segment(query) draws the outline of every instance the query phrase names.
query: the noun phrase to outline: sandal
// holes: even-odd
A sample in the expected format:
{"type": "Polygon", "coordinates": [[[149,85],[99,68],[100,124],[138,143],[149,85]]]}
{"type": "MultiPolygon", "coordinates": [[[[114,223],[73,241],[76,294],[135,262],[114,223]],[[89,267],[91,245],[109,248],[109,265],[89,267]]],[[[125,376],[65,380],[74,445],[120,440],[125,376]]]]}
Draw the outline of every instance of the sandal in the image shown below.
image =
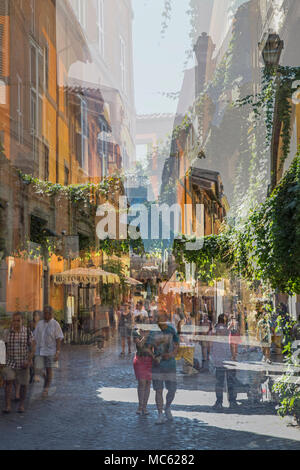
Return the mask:
{"type": "Polygon", "coordinates": [[[43,399],[44,398],[48,397],[48,389],[44,389],[42,395],[43,399]]]}
{"type": "Polygon", "coordinates": [[[7,409],[5,409],[1,411],[3,412],[1,413],[6,414],[10,414],[11,412],[10,408],[9,410],[7,409]]]}
{"type": "Polygon", "coordinates": [[[148,410],[143,410],[143,415],[146,416],[150,414],[148,410]]]}
{"type": "Polygon", "coordinates": [[[21,414],[25,412],[24,408],[20,408],[16,411],[21,414]]]}
{"type": "Polygon", "coordinates": [[[137,416],[138,415],[142,415],[143,413],[143,411],[139,409],[136,411],[137,416]]]}

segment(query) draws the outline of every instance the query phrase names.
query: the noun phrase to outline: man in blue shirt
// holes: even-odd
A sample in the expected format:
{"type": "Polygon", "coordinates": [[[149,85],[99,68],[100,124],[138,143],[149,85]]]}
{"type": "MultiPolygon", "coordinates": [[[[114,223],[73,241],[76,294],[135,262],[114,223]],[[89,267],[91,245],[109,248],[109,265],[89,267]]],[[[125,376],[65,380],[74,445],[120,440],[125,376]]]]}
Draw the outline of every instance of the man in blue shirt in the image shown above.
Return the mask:
{"type": "Polygon", "coordinates": [[[174,399],[177,387],[176,374],[176,356],[178,352],[179,344],[179,337],[174,327],[167,321],[168,317],[166,311],[160,311],[158,315],[157,321],[160,331],[153,331],[149,334],[146,345],[152,350],[156,359],[153,361],[152,370],[153,389],[155,390],[155,396],[158,413],[158,418],[155,424],[163,424],[167,419],[172,421],[171,405],[174,399]],[[163,394],[164,386],[168,391],[166,399],[165,416],[163,413],[163,394]]]}

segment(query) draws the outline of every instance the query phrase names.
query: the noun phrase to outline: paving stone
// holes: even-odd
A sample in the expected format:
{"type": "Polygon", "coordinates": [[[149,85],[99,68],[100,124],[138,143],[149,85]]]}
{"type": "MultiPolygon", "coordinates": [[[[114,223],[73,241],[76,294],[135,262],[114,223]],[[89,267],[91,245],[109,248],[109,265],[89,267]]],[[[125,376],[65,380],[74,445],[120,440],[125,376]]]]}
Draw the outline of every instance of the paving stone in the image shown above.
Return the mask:
{"type": "MultiPolygon", "coordinates": [[[[153,391],[151,391],[149,406],[150,415],[146,417],[136,416],[137,401],[136,382],[132,365],[133,357],[119,358],[120,347],[115,343],[102,353],[91,347],[81,346],[63,346],[60,367],[55,373],[55,379],[48,398],[41,399],[42,384],[35,384],[30,387],[26,413],[21,416],[14,412],[10,415],[0,415],[0,449],[78,449],[141,450],[246,449],[252,450],[284,449],[291,450],[300,448],[300,429],[292,424],[291,418],[282,419],[277,416],[273,406],[263,403],[255,407],[247,406],[244,394],[237,395],[243,405],[232,412],[227,407],[227,400],[223,401],[225,407],[220,413],[211,409],[215,401],[214,386],[214,378],[207,372],[187,378],[178,372],[178,390],[173,407],[174,420],[161,426],[155,425],[156,411],[153,391]]],[[[4,401],[3,388],[0,392],[0,400],[4,401]]]]}

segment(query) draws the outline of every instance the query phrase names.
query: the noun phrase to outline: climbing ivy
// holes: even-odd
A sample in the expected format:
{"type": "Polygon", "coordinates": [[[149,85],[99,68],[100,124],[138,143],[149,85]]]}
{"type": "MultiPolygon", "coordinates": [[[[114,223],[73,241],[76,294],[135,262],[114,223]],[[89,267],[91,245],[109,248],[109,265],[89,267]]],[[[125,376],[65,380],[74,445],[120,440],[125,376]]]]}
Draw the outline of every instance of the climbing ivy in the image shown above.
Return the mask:
{"type": "Polygon", "coordinates": [[[194,250],[186,249],[188,240],[196,242],[196,239],[189,240],[189,238],[185,236],[174,241],[174,254],[179,270],[184,273],[185,271],[185,262],[196,264],[197,278],[205,282],[209,282],[224,277],[225,273],[224,267],[230,266],[233,263],[230,251],[229,237],[227,233],[223,232],[218,235],[210,235],[198,240],[201,244],[203,248],[194,250]]]}
{"type": "Polygon", "coordinates": [[[263,72],[262,87],[261,91],[256,95],[248,95],[242,99],[236,101],[235,106],[242,106],[246,104],[251,104],[254,113],[256,125],[262,115],[265,120],[266,130],[266,135],[265,146],[269,149],[271,143],[273,130],[275,103],[276,101],[278,110],[276,118],[281,124],[281,137],[282,141],[281,150],[281,168],[290,152],[291,130],[291,115],[292,111],[291,98],[296,89],[293,84],[300,79],[300,67],[295,67],[279,66],[277,67],[266,67],[263,72]]]}
{"type": "Polygon", "coordinates": [[[222,262],[232,271],[249,281],[260,281],[281,292],[300,294],[300,265],[296,260],[300,259],[300,151],[277,187],[264,203],[257,206],[257,208],[251,211],[249,217],[235,226],[226,226],[223,232],[218,235],[205,237],[202,249],[194,251],[186,250],[185,238],[181,241],[176,239],[174,248],[179,263],[188,262],[194,262],[200,273],[208,272],[212,279],[215,275],[216,261],[222,262]]]}

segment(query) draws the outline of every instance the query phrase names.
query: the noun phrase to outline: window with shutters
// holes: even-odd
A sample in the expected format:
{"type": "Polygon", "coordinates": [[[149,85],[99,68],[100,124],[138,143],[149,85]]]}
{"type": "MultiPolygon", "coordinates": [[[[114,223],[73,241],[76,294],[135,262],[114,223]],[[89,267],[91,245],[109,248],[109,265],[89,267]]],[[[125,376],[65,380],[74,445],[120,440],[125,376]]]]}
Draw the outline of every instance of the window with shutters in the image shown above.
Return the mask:
{"type": "Polygon", "coordinates": [[[45,90],[48,91],[49,87],[49,47],[48,42],[45,48],[44,59],[45,57],[44,64],[44,69],[45,77],[44,75],[45,86],[45,90]]]}
{"type": "Polygon", "coordinates": [[[84,99],[81,99],[81,122],[82,142],[82,162],[81,164],[82,168],[85,168],[87,162],[88,146],[88,124],[87,109],[87,105],[84,99]]]}
{"type": "Polygon", "coordinates": [[[77,131],[76,130],[76,135],[75,139],[76,143],[76,158],[81,167],[82,165],[82,142],[81,133],[77,131]]]}
{"type": "Polygon", "coordinates": [[[23,84],[21,79],[18,74],[17,77],[17,127],[17,139],[19,144],[23,144],[23,84]]]}
{"type": "Polygon", "coordinates": [[[44,177],[45,181],[48,181],[49,179],[49,149],[45,144],[44,147],[44,177]]]}
{"type": "Polygon", "coordinates": [[[67,186],[68,186],[70,182],[69,179],[69,169],[65,163],[64,170],[64,185],[67,186]]]}
{"type": "Polygon", "coordinates": [[[7,23],[8,19],[6,18],[8,15],[8,0],[0,0],[0,79],[8,76],[7,64],[8,54],[7,31],[7,23]]]}
{"type": "Polygon", "coordinates": [[[101,122],[100,125],[100,133],[98,141],[98,152],[100,156],[101,162],[101,168],[102,176],[107,176],[108,170],[108,149],[107,134],[108,130],[106,125],[105,124],[101,122]]]}
{"type": "Polygon", "coordinates": [[[44,56],[40,48],[31,42],[30,53],[30,99],[31,107],[30,105],[31,113],[30,117],[31,127],[31,132],[38,136],[42,136],[43,110],[43,102],[44,80],[44,56]]]}
{"type": "Polygon", "coordinates": [[[9,49],[8,25],[8,18],[4,18],[6,17],[0,15],[0,79],[8,77],[9,73],[8,67],[9,49]]]}
{"type": "Polygon", "coordinates": [[[7,16],[8,14],[8,0],[0,0],[0,16],[7,16]]]}

